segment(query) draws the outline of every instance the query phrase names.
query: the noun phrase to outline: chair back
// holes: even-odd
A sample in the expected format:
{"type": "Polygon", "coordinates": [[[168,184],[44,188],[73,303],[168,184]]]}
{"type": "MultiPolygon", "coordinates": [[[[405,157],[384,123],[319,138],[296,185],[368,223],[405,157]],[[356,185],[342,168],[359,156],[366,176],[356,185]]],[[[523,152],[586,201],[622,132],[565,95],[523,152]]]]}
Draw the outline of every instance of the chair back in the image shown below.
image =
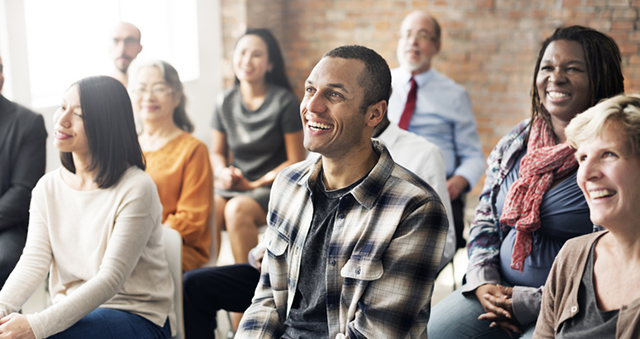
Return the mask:
{"type": "Polygon", "coordinates": [[[163,226],[163,240],[166,258],[168,262],[169,269],[174,283],[174,305],[176,317],[177,327],[176,335],[171,339],[184,339],[183,299],[182,276],[182,238],[178,231],[163,226]]]}

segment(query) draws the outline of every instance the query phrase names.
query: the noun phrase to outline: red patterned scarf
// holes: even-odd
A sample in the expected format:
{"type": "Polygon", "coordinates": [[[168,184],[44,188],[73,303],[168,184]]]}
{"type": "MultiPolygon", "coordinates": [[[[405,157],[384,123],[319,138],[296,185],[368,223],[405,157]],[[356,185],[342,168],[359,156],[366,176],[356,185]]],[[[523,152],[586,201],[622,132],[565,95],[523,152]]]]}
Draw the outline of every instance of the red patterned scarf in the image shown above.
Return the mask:
{"type": "Polygon", "coordinates": [[[510,188],[507,195],[500,220],[504,224],[514,226],[517,232],[512,255],[511,268],[523,271],[525,257],[530,256],[532,241],[532,233],[540,228],[540,220],[539,209],[544,195],[551,187],[555,178],[561,178],[572,172],[578,165],[574,156],[575,150],[567,143],[555,145],[554,136],[544,119],[538,117],[532,125],[527,146],[527,154],[522,158],[519,173],[519,177],[510,188]]]}

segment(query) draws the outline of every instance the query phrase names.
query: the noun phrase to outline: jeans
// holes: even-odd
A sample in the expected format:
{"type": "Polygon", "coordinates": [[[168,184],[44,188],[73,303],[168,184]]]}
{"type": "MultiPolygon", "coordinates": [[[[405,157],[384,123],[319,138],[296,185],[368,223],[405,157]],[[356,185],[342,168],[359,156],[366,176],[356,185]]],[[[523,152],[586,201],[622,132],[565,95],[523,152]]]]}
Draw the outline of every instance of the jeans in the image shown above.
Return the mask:
{"type": "MultiPolygon", "coordinates": [[[[463,296],[460,288],[453,292],[444,299],[432,307],[431,313],[427,329],[429,339],[449,339],[453,338],[460,339],[511,339],[505,330],[498,328],[493,328],[489,327],[491,322],[486,320],[477,320],[478,317],[485,312],[479,301],[474,295],[467,297],[463,296]]],[[[520,338],[531,339],[534,331],[535,323],[532,323],[523,329],[524,331],[520,338]]]]}
{"type": "Polygon", "coordinates": [[[216,320],[216,312],[221,309],[233,312],[243,312],[249,307],[260,278],[260,271],[246,263],[226,266],[199,268],[186,272],[183,276],[183,295],[185,327],[185,336],[190,339],[197,338],[212,338],[217,325],[216,320]]]}
{"type": "Polygon", "coordinates": [[[109,339],[135,338],[140,339],[167,339],[171,337],[171,332],[168,318],[162,328],[143,317],[129,312],[119,310],[104,308],[98,308],[84,317],[67,329],[48,338],[51,339],[74,339],[78,338],[109,339]]]}

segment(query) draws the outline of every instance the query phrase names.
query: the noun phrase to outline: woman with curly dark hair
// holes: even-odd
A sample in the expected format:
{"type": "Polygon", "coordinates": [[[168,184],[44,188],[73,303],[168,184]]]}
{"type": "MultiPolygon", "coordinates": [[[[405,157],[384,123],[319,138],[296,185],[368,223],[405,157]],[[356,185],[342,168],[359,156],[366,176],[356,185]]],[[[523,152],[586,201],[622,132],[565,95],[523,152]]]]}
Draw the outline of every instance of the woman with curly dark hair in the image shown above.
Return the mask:
{"type": "Polygon", "coordinates": [[[428,329],[429,338],[503,338],[516,337],[531,338],[539,311],[542,289],[557,253],[568,239],[592,232],[588,206],[576,182],[577,163],[574,156],[575,150],[566,141],[565,128],[574,117],[603,99],[611,97],[624,91],[620,52],[615,42],[608,36],[592,29],[578,26],[557,29],[542,45],[534,71],[532,91],[532,115],[501,139],[488,158],[485,183],[470,231],[468,248],[469,260],[466,277],[466,284],[433,307],[428,329]]]}

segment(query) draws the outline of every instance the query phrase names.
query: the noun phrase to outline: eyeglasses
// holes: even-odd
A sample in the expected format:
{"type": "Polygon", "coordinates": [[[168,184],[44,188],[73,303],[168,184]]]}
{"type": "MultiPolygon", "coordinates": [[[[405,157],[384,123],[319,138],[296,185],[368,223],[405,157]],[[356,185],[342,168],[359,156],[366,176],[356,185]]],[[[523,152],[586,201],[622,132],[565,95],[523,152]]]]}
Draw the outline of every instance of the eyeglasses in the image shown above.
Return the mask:
{"type": "Polygon", "coordinates": [[[113,38],[113,45],[117,45],[123,42],[125,46],[131,46],[135,45],[140,44],[140,40],[135,38],[129,37],[128,37],[124,39],[118,38],[113,38]]]}
{"type": "Polygon", "coordinates": [[[429,32],[425,30],[421,30],[414,34],[409,30],[405,31],[402,31],[397,33],[398,37],[402,39],[408,39],[412,37],[413,37],[417,40],[422,41],[426,41],[430,40],[434,42],[438,41],[437,40],[435,36],[429,32]]]}
{"type": "Polygon", "coordinates": [[[144,87],[142,87],[132,90],[132,93],[138,96],[142,96],[146,93],[150,93],[149,94],[157,97],[161,97],[166,95],[172,92],[173,90],[172,88],[162,85],[158,86],[154,86],[148,89],[144,87]]]}

